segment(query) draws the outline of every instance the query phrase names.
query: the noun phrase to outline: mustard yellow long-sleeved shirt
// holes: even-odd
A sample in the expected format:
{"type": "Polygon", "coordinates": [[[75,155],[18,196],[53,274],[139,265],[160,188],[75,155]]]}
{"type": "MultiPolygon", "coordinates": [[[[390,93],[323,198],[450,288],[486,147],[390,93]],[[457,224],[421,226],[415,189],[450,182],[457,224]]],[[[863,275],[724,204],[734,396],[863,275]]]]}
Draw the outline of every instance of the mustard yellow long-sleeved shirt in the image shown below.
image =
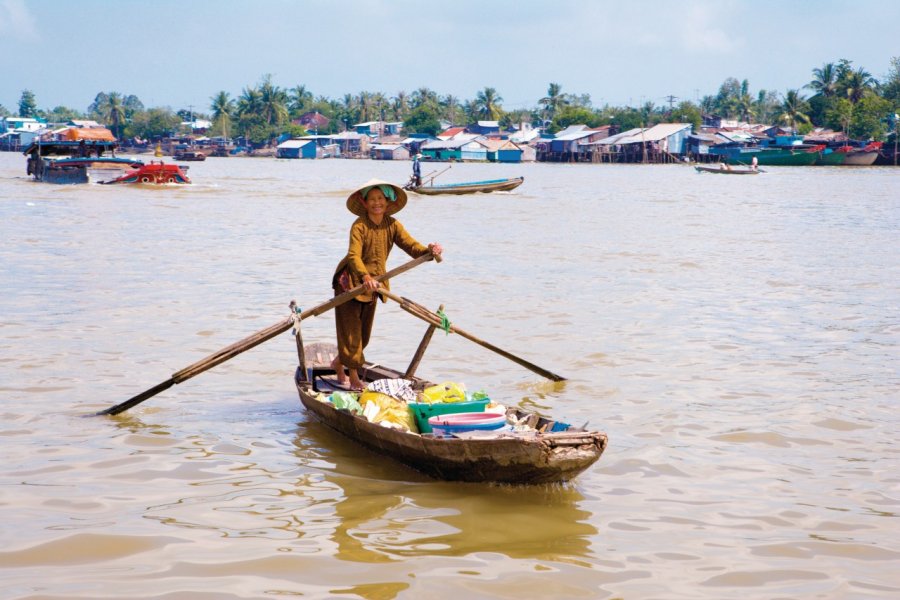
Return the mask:
{"type": "MultiPolygon", "coordinates": [[[[351,227],[348,254],[340,261],[333,278],[333,286],[337,286],[337,280],[344,267],[348,268],[352,286],[360,285],[366,274],[376,277],[385,273],[387,257],[395,244],[412,257],[417,258],[427,253],[428,248],[417,241],[409,234],[401,223],[392,217],[386,215],[380,224],[376,225],[366,216],[357,218],[351,227]]],[[[357,297],[357,300],[365,302],[372,300],[373,294],[365,293],[357,297]]],[[[389,290],[389,281],[385,281],[381,284],[389,290]]]]}

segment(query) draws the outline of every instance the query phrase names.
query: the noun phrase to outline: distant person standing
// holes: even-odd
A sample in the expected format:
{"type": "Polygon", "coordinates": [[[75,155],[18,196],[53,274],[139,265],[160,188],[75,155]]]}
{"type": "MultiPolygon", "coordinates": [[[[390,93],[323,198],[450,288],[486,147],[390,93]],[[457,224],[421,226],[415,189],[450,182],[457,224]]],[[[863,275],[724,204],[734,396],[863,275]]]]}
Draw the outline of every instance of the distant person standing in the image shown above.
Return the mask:
{"type": "Polygon", "coordinates": [[[755,156],[752,157],[751,166],[751,170],[756,171],[758,170],[758,158],[755,156]]]}
{"type": "Polygon", "coordinates": [[[414,154],[413,163],[413,177],[416,187],[422,186],[421,173],[421,165],[420,160],[422,156],[420,153],[414,154]]]}

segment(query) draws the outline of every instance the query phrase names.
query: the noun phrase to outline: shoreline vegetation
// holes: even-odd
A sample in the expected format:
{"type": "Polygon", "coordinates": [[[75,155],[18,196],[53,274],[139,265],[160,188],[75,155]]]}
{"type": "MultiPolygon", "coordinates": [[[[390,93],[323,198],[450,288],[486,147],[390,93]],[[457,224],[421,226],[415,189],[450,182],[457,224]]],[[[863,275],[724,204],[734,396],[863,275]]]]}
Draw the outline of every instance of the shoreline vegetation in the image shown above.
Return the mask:
{"type": "MultiPolygon", "coordinates": [[[[485,87],[469,100],[422,87],[410,93],[401,90],[394,95],[365,91],[336,98],[317,96],[303,84],[288,88],[274,84],[271,75],[264,75],[258,84],[246,86],[236,98],[224,90],[211,95],[208,110],[193,106],[179,108],[161,107],[146,108],[138,97],[114,91],[98,93],[84,112],[62,106],[41,110],[32,91],[22,90],[17,116],[36,119],[48,125],[90,120],[106,126],[127,147],[137,142],[156,143],[194,134],[237,140],[250,151],[264,155],[282,141],[306,136],[358,131],[362,124],[395,124],[396,133],[433,138],[449,128],[487,122],[498,124],[501,133],[532,129],[545,136],[578,124],[593,129],[608,126],[610,134],[667,123],[690,124],[696,134],[714,116],[720,123],[781,125],[790,133],[804,134],[825,129],[843,134],[843,139],[895,142],[900,105],[900,56],[891,58],[889,72],[880,79],[845,58],[812,69],[810,81],[781,93],[769,89],[752,90],[747,79],[726,78],[715,95],[705,95],[696,102],[669,95],[661,106],[649,100],[638,106],[593,106],[589,94],[565,93],[560,83],[549,83],[546,94],[531,109],[504,110],[502,96],[494,87],[485,87]]],[[[14,116],[0,104],[0,118],[14,116]]],[[[384,135],[386,131],[365,131],[369,136],[384,135]]]]}

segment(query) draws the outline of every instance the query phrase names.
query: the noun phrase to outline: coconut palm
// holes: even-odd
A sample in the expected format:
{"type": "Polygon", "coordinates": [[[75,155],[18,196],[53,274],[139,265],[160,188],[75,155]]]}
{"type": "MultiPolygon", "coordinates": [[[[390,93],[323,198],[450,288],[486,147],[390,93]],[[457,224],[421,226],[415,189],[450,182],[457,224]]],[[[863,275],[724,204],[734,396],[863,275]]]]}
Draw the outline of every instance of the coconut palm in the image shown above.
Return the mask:
{"type": "Polygon", "coordinates": [[[307,89],[305,85],[297,85],[288,92],[289,100],[289,108],[292,114],[300,114],[306,112],[307,107],[313,102],[313,94],[307,89]]]}
{"type": "Polygon", "coordinates": [[[439,103],[439,98],[437,93],[426,87],[421,87],[410,94],[410,107],[414,109],[426,104],[429,104],[436,108],[439,103]]]}
{"type": "Polygon", "coordinates": [[[245,87],[237,101],[237,112],[239,115],[252,114],[259,114],[261,111],[261,96],[260,91],[256,88],[245,87]]]}
{"type": "Polygon", "coordinates": [[[121,130],[125,120],[125,108],[122,101],[122,96],[117,92],[111,92],[108,96],[105,103],[101,108],[104,119],[110,124],[113,130],[114,134],[117,138],[121,136],[121,130]]]}
{"type": "Polygon", "coordinates": [[[461,110],[460,100],[452,94],[448,94],[440,99],[440,106],[444,118],[452,124],[456,124],[458,115],[461,110]]]}
{"type": "Polygon", "coordinates": [[[231,123],[231,116],[235,109],[235,103],[228,92],[224,91],[220,91],[214,96],[210,98],[212,102],[210,106],[212,113],[213,120],[221,131],[223,136],[227,138],[228,134],[228,129],[231,123]]]}
{"type": "Polygon", "coordinates": [[[259,89],[260,95],[260,114],[265,122],[270,125],[280,125],[286,122],[288,118],[288,94],[281,88],[271,83],[271,75],[266,75],[259,89]]]}
{"type": "Polygon", "coordinates": [[[567,95],[562,93],[560,84],[551,82],[548,87],[547,96],[539,100],[539,104],[543,106],[547,119],[552,120],[560,108],[568,103],[568,99],[567,95]]]}
{"type": "Polygon", "coordinates": [[[402,90],[397,92],[391,103],[393,111],[397,118],[404,121],[409,112],[408,96],[405,91],[402,90]]]}
{"type": "Polygon", "coordinates": [[[856,70],[849,71],[840,83],[844,94],[853,104],[857,104],[863,97],[877,86],[877,81],[871,74],[861,67],[856,70]]]}
{"type": "Polygon", "coordinates": [[[806,113],[809,109],[808,103],[798,90],[795,89],[787,91],[781,106],[781,113],[779,118],[794,130],[796,130],[796,123],[810,123],[810,118],[806,113]]]}
{"type": "Polygon", "coordinates": [[[503,111],[500,105],[503,99],[497,92],[495,88],[487,87],[477,93],[474,101],[476,114],[486,120],[498,120],[503,111]]]}
{"type": "Polygon", "coordinates": [[[813,78],[805,87],[814,90],[816,94],[826,97],[831,97],[837,92],[837,71],[833,63],[825,63],[822,68],[813,68],[813,78]]]}

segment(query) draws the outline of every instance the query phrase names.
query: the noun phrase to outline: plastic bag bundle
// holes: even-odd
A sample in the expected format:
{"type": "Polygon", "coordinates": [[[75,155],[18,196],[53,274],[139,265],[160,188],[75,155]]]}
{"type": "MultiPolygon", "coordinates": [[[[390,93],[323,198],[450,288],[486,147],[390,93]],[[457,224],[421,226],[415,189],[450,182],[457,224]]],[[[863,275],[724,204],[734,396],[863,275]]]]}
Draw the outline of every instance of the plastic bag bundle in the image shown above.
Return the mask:
{"type": "Polygon", "coordinates": [[[445,382],[440,384],[426,388],[422,391],[422,396],[420,401],[428,403],[448,402],[462,402],[467,400],[466,396],[466,392],[464,384],[452,382],[445,382]]]}
{"type": "Polygon", "coordinates": [[[357,399],[357,395],[353,393],[336,391],[331,394],[330,399],[331,403],[338,409],[346,409],[355,414],[363,414],[363,409],[358,400],[357,399]]]}
{"type": "Polygon", "coordinates": [[[404,402],[380,392],[365,390],[360,397],[359,402],[362,407],[364,416],[371,422],[407,431],[418,432],[409,406],[404,402]]]}

